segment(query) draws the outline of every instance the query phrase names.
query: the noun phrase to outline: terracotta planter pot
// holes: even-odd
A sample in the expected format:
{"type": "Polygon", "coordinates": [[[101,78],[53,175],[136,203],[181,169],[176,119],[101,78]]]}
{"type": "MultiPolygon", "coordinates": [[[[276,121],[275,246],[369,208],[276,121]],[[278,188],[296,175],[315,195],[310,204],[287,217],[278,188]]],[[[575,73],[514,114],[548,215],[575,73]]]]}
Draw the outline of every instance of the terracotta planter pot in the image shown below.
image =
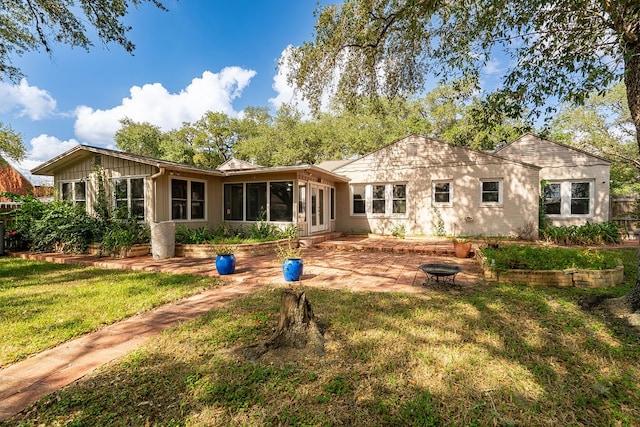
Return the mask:
{"type": "Polygon", "coordinates": [[[471,243],[469,242],[454,242],[454,249],[456,257],[461,258],[467,258],[470,256],[471,250],[471,243]]]}

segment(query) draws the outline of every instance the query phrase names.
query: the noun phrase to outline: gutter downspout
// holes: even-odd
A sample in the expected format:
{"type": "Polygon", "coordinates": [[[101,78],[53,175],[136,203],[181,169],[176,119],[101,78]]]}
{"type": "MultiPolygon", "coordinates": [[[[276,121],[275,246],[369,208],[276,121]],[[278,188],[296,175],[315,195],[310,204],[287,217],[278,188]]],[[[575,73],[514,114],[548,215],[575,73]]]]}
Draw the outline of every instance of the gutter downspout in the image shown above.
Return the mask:
{"type": "Polygon", "coordinates": [[[160,165],[156,165],[156,168],[157,166],[159,170],[160,171],[150,177],[153,183],[153,195],[154,205],[153,218],[153,222],[157,222],[157,183],[157,179],[165,174],[166,170],[164,167],[160,167],[160,165]]]}

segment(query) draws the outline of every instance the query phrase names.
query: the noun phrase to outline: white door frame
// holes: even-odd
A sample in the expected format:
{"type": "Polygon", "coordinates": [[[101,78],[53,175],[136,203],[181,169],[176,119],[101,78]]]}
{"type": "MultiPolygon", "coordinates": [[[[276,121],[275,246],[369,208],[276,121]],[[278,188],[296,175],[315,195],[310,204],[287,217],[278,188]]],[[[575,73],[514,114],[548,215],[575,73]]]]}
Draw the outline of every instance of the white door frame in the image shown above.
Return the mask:
{"type": "Polygon", "coordinates": [[[329,204],[330,191],[328,186],[313,183],[309,183],[308,204],[308,221],[310,234],[328,231],[330,226],[329,213],[330,202],[329,204]]]}

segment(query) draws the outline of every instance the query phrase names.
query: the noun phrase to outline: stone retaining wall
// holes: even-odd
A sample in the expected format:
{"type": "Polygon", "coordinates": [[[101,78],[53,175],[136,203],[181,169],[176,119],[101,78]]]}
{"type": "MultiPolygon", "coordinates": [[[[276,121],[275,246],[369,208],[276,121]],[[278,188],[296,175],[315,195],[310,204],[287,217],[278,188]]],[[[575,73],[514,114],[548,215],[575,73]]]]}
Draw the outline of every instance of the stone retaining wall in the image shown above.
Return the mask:
{"type": "MultiPolygon", "coordinates": [[[[235,249],[234,254],[237,256],[250,256],[271,255],[276,256],[276,249],[278,245],[287,244],[288,239],[258,243],[238,244],[232,245],[235,249]]],[[[175,257],[182,257],[205,258],[216,258],[216,246],[231,246],[229,245],[197,244],[175,244],[175,257]]],[[[293,247],[298,247],[298,239],[291,243],[293,247]]]]}
{"type": "Polygon", "coordinates": [[[597,270],[584,270],[578,269],[556,270],[524,270],[514,269],[503,272],[493,270],[482,256],[478,253],[483,270],[483,274],[485,282],[497,282],[519,284],[530,284],[548,286],[598,288],[615,286],[622,283],[624,279],[624,267],[621,265],[613,269],[597,270]]]}

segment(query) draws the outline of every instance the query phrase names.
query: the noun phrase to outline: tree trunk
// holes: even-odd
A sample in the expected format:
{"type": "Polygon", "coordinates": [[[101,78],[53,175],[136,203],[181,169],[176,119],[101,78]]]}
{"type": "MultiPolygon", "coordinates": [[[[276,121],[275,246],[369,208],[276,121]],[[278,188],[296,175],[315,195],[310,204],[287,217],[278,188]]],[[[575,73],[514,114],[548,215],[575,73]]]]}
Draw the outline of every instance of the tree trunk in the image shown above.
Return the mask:
{"type": "MultiPolygon", "coordinates": [[[[635,125],[638,150],[638,154],[640,157],[640,43],[627,43],[625,55],[625,83],[626,87],[628,104],[631,114],[632,119],[635,125]]],[[[633,311],[640,311],[640,250],[639,250],[638,273],[635,286],[627,297],[633,311]]]]}
{"type": "Polygon", "coordinates": [[[324,337],[317,324],[310,304],[304,292],[299,292],[292,289],[284,289],[281,296],[280,317],[277,329],[273,336],[263,343],[241,349],[241,353],[246,357],[253,360],[260,358],[266,352],[281,348],[289,348],[301,350],[308,348],[317,356],[324,356],[324,337]]]}

